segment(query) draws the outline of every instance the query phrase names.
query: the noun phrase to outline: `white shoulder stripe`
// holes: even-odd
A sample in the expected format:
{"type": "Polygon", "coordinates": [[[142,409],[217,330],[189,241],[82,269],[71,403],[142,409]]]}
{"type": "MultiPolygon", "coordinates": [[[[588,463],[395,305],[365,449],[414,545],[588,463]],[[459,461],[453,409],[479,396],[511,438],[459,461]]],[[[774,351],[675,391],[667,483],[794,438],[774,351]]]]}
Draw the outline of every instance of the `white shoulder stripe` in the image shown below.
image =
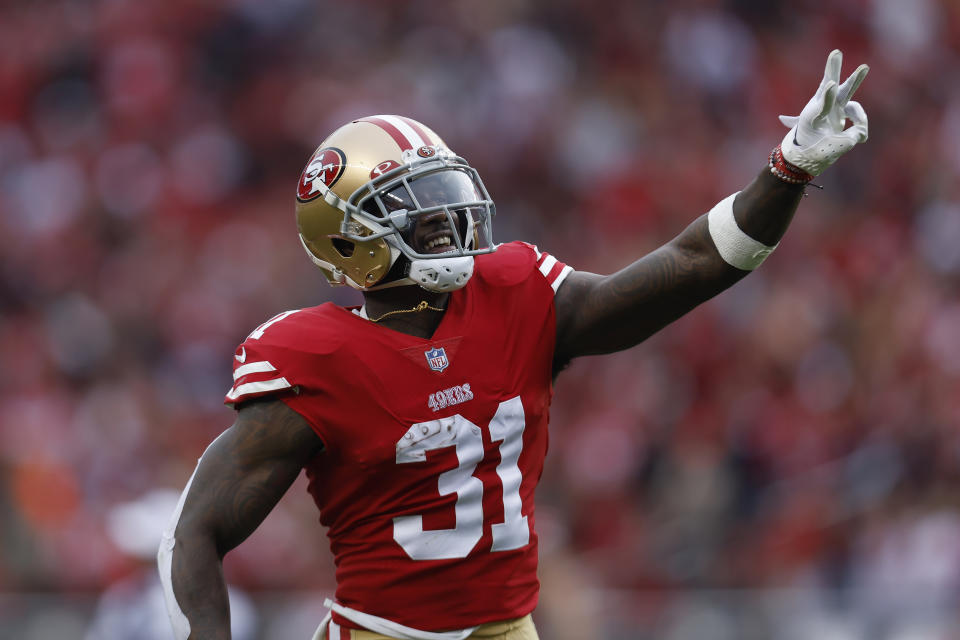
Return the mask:
{"type": "Polygon", "coordinates": [[[244,376],[253,373],[268,372],[277,370],[269,361],[258,361],[256,362],[251,362],[236,368],[233,373],[233,378],[235,381],[244,376]]]}
{"type": "Polygon", "coordinates": [[[227,396],[230,400],[234,400],[244,395],[284,389],[289,388],[292,386],[283,376],[275,379],[264,381],[246,383],[235,387],[228,392],[227,396]]]}
{"type": "Polygon", "coordinates": [[[566,278],[573,270],[571,266],[565,265],[561,271],[551,285],[552,289],[556,293],[559,287],[566,278]]]}
{"type": "Polygon", "coordinates": [[[417,149],[422,146],[429,145],[428,141],[423,140],[419,134],[402,119],[391,115],[380,115],[376,117],[384,120],[395,127],[400,133],[406,137],[413,149],[417,149]]]}
{"type": "Polygon", "coordinates": [[[540,272],[546,277],[548,276],[550,272],[554,267],[558,260],[552,255],[547,255],[539,267],[540,272]]]}

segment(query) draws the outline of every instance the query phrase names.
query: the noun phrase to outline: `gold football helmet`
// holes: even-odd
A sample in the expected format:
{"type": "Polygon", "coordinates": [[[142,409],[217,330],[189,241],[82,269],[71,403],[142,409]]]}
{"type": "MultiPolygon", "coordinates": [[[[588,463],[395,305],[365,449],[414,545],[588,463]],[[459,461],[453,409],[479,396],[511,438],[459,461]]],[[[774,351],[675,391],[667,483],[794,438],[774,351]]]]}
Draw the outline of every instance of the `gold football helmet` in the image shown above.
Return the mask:
{"type": "Polygon", "coordinates": [[[493,251],[492,220],[496,209],[478,174],[463,158],[456,156],[434,132],[422,124],[402,116],[380,115],[357,119],[335,130],[314,152],[300,178],[297,191],[296,216],[301,241],[311,260],[319,267],[332,285],[346,284],[361,291],[415,284],[432,291],[450,291],[464,286],[473,272],[473,256],[493,251]]]}

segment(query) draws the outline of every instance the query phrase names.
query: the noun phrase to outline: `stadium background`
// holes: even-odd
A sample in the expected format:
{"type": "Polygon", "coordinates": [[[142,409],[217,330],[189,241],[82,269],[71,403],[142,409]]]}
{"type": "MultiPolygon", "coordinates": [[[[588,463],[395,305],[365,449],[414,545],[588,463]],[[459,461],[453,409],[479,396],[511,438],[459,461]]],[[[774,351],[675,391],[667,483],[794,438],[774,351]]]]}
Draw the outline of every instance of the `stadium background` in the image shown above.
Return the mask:
{"type": "MultiPolygon", "coordinates": [[[[101,592],[145,567],[110,524],[115,508],[156,488],[182,488],[204,446],[233,419],[220,400],[229,384],[231,352],[251,328],[282,309],[358,299],[353,292],[328,288],[297,246],[292,212],[294,181],[323,134],[358,114],[403,113],[428,123],[479,169],[498,204],[497,240],[528,239],[578,268],[607,273],[667,240],[713,203],[750,180],[784,132],[775,116],[799,111],[818,83],[830,48],[845,51],[844,76],[862,61],[873,67],[857,97],[869,112],[871,138],[822,176],[823,191],[812,190],[780,248],[758,273],[631,352],[576,362],[558,381],[547,470],[538,496],[544,590],[537,617],[544,640],[733,638],[956,639],[960,577],[960,98],[960,4],[950,0],[770,0],[418,2],[258,0],[7,1],[0,7],[0,639],[83,638],[101,592]]],[[[307,638],[332,587],[332,564],[301,481],[256,534],[227,560],[227,577],[252,600],[259,638],[307,638]]]]}

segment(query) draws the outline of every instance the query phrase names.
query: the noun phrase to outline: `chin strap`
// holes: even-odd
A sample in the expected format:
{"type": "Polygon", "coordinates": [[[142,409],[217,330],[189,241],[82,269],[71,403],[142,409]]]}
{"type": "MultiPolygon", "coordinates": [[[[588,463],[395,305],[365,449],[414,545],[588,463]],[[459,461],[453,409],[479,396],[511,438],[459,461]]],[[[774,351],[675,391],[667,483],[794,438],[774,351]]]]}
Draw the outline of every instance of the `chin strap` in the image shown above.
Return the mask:
{"type": "Polygon", "coordinates": [[[474,256],[457,256],[457,257],[411,260],[408,278],[416,284],[429,291],[436,292],[447,292],[462,288],[472,276],[474,268],[474,256]]]}

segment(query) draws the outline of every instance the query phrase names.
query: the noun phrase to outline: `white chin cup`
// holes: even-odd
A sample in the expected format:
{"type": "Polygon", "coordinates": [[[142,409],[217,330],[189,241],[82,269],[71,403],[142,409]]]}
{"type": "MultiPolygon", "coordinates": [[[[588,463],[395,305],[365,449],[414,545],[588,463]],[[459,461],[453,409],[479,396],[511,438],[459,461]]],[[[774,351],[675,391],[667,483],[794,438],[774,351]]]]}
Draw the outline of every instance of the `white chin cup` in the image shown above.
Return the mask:
{"type": "Polygon", "coordinates": [[[416,284],[429,291],[436,292],[446,292],[463,288],[472,275],[474,267],[474,256],[457,256],[457,257],[411,260],[409,278],[416,284]]]}

